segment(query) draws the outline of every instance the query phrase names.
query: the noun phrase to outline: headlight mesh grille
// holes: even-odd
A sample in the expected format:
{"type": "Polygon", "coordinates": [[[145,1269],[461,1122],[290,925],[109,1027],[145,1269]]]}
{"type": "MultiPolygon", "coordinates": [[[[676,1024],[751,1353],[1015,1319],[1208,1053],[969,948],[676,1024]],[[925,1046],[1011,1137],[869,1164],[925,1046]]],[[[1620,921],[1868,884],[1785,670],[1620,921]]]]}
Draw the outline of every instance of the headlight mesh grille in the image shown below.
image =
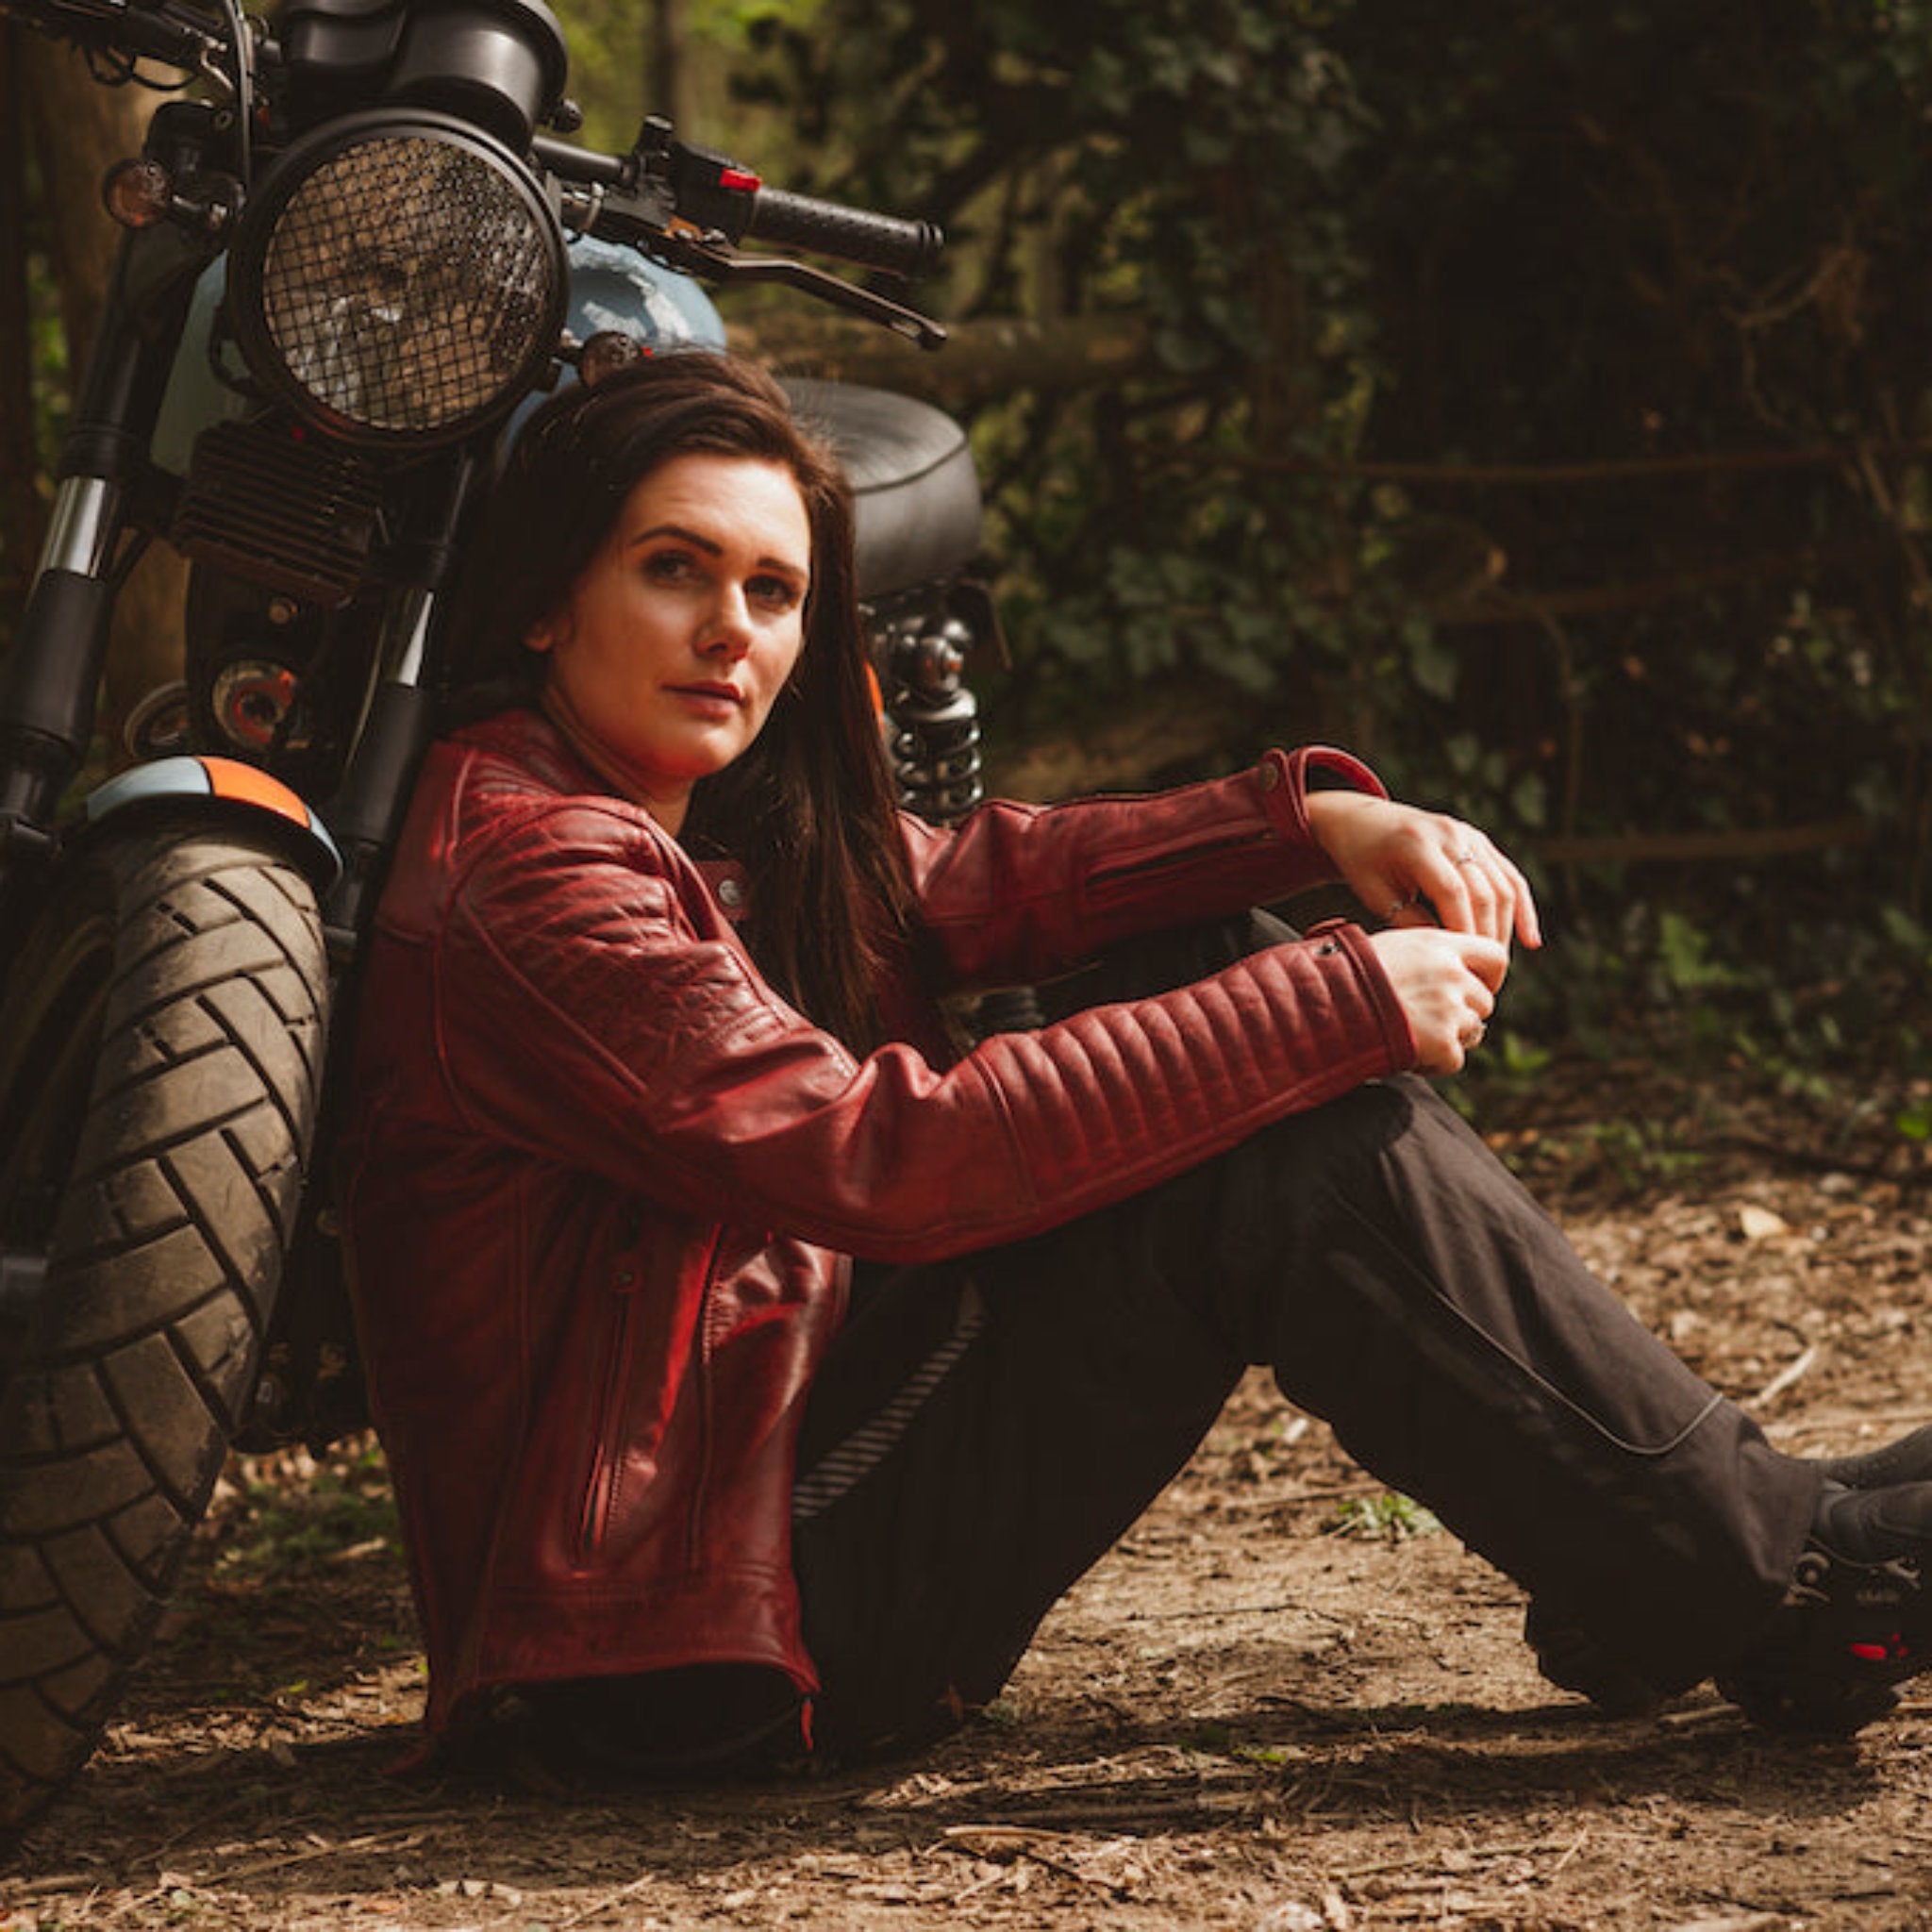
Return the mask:
{"type": "Polygon", "coordinates": [[[262,300],[269,336],[293,381],[337,416],[378,431],[432,432],[485,412],[525,374],[550,316],[557,272],[555,242],[517,184],[471,147],[411,134],[366,140],[325,159],[287,199],[265,252],[262,300]]]}

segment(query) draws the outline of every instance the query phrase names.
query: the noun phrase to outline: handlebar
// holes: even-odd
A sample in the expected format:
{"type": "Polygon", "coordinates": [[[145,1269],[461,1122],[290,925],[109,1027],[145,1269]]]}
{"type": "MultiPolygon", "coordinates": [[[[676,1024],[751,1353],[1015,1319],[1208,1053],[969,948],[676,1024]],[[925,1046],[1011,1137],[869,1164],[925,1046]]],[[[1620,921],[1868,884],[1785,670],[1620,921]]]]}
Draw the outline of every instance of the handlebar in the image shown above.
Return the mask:
{"type": "Polygon", "coordinates": [[[900,218],[760,185],[754,191],[751,208],[743,231],[747,237],[838,257],[848,261],[907,276],[922,275],[935,264],[944,244],[941,231],[933,223],[900,218]]]}
{"type": "Polygon", "coordinates": [[[750,236],[905,275],[920,273],[936,261],[944,239],[936,225],[765,187],[758,176],[721,155],[675,141],[668,122],[647,119],[635,147],[625,157],[604,155],[541,135],[533,143],[533,158],[565,186],[566,221],[594,233],[631,243],[673,267],[723,282],[779,282],[882,324],[926,349],[938,348],[946,340],[945,328],[886,296],[786,257],[740,253],[734,244],[750,236]]]}
{"type": "MultiPolygon", "coordinates": [[[[720,280],[781,282],[883,324],[929,349],[945,341],[945,329],[882,294],[784,257],[739,254],[735,244],[748,237],[910,278],[933,267],[944,243],[938,225],[769,187],[725,156],[676,140],[668,122],[651,117],[628,155],[604,155],[547,135],[534,137],[528,158],[565,185],[565,222],[631,243],[686,271],[720,280]]],[[[248,128],[249,63],[245,45],[232,45],[232,34],[242,33],[239,0],[216,0],[224,19],[206,11],[209,0],[0,0],[0,19],[17,18],[29,26],[128,64],[111,79],[130,77],[133,59],[148,58],[225,82],[219,57],[228,50],[237,63],[231,91],[242,98],[241,129],[248,128]]],[[[244,143],[240,173],[245,184],[250,172],[244,143]]]]}
{"type": "Polygon", "coordinates": [[[0,18],[11,17],[36,31],[95,52],[126,59],[146,58],[189,72],[202,68],[209,53],[225,42],[226,33],[206,16],[161,0],[0,0],[0,18]]]}
{"type": "Polygon", "coordinates": [[[932,268],[944,245],[939,226],[766,186],[758,176],[723,155],[675,140],[667,122],[647,119],[636,147],[625,157],[606,156],[542,136],[534,142],[535,158],[563,179],[606,189],[608,204],[622,217],[667,233],[676,222],[701,233],[720,235],[732,243],[752,239],[801,249],[908,277],[932,268]]]}

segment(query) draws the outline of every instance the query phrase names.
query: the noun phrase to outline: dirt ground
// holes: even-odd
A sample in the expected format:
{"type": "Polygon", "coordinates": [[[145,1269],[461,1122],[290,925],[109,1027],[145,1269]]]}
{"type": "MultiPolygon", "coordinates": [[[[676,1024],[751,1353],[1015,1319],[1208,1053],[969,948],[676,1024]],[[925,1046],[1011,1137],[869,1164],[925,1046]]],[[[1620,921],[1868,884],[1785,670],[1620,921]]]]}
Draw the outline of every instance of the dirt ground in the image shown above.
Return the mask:
{"type": "MultiPolygon", "coordinates": [[[[0,1859],[0,1930],[162,1925],[270,1932],[722,1926],[1158,1928],[1699,1928],[1699,1932],[1932,1925],[1932,1680],[1853,1743],[1795,1743],[1758,1736],[1706,1690],[1650,1719],[1608,1722],[1541,1682],[1519,1641],[1520,1592],[1357,1470],[1257,1376],[1158,1507],[1054,1613],[999,1707],[940,1749],[878,1771],[724,1790],[568,1790],[540,1778],[392,1774],[412,1737],[423,1674],[378,1456],[353,1444],[321,1472],[238,1463],[158,1651],[77,1786],[0,1859]]],[[[1486,1095],[1478,1124],[1526,1172],[1595,1267],[1709,1377],[1751,1405],[1778,1442],[1802,1451],[1866,1447],[1932,1415],[1932,1324],[1924,1291],[1932,1240],[1932,1167],[1891,1122],[1905,1092],[1840,1105],[1740,1093],[1658,1097],[1643,1069],[1594,1069],[1586,1082],[1543,1074],[1536,1105],[1486,1095]]]]}

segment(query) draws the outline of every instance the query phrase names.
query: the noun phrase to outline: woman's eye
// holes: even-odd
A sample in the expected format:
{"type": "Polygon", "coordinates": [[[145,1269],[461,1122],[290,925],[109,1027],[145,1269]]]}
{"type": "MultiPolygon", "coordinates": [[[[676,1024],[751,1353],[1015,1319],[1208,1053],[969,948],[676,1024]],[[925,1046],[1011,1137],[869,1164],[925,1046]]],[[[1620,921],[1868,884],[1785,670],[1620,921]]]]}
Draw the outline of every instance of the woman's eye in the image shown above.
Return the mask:
{"type": "Polygon", "coordinates": [[[687,553],[672,550],[650,553],[643,564],[644,575],[654,581],[671,583],[682,581],[691,574],[695,567],[692,559],[687,553]]]}
{"type": "Polygon", "coordinates": [[[748,594],[755,601],[779,610],[791,609],[799,600],[800,593],[797,586],[789,578],[773,575],[759,575],[751,579],[747,586],[748,594]]]}

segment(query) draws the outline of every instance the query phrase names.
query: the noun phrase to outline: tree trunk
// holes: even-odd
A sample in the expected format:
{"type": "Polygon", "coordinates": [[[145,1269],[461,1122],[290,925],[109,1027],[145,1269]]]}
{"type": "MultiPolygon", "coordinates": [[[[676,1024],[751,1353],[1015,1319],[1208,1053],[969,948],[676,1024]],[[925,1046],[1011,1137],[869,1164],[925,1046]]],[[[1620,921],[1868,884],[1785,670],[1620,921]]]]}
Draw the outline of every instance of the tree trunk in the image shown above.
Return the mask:
{"type": "MultiPolygon", "coordinates": [[[[135,87],[110,88],[94,81],[79,54],[32,35],[16,36],[19,87],[43,198],[51,260],[59,293],[72,376],[76,388],[98,326],[121,233],[103,208],[99,182],[111,162],[138,153],[155,96],[135,87]]],[[[129,709],[147,691],[180,675],[186,566],[170,551],[157,545],[136,569],[117,601],[99,722],[110,767],[124,762],[120,730],[129,709]]]]}
{"type": "Polygon", "coordinates": [[[695,114],[687,52],[687,23],[685,0],[652,0],[648,9],[645,75],[647,96],[654,111],[669,119],[677,129],[688,134],[695,114]]]}
{"type": "Polygon", "coordinates": [[[1139,317],[1108,314],[1035,323],[1016,318],[980,318],[954,326],[944,346],[936,353],[923,351],[881,325],[809,310],[774,310],[729,325],[731,347],[793,375],[869,384],[922,397],[945,408],[961,408],[1020,390],[1063,392],[1107,386],[1156,368],[1146,324],[1139,317]]]}
{"type": "Polygon", "coordinates": [[[104,172],[114,160],[138,153],[154,96],[134,87],[110,88],[94,81],[79,53],[33,35],[18,36],[19,67],[25,123],[40,177],[53,270],[58,285],[73,370],[77,375],[96,331],[121,230],[107,216],[99,192],[104,172]]]}
{"type": "Polygon", "coordinates": [[[31,327],[26,242],[25,148],[21,137],[22,87],[16,45],[19,30],[0,22],[0,607],[16,610],[23,601],[41,541],[44,518],[35,481],[41,468],[35,444],[31,327]]]}
{"type": "MultiPolygon", "coordinates": [[[[68,339],[68,366],[76,388],[99,323],[121,234],[100,204],[100,177],[118,160],[139,152],[156,97],[138,87],[102,87],[78,53],[30,35],[21,35],[19,72],[46,211],[48,244],[68,339]]],[[[182,604],[188,591],[188,566],[163,545],[155,545],[134,570],[117,600],[98,719],[110,768],[125,762],[121,728],[136,702],[157,686],[182,675],[182,604]]]]}

